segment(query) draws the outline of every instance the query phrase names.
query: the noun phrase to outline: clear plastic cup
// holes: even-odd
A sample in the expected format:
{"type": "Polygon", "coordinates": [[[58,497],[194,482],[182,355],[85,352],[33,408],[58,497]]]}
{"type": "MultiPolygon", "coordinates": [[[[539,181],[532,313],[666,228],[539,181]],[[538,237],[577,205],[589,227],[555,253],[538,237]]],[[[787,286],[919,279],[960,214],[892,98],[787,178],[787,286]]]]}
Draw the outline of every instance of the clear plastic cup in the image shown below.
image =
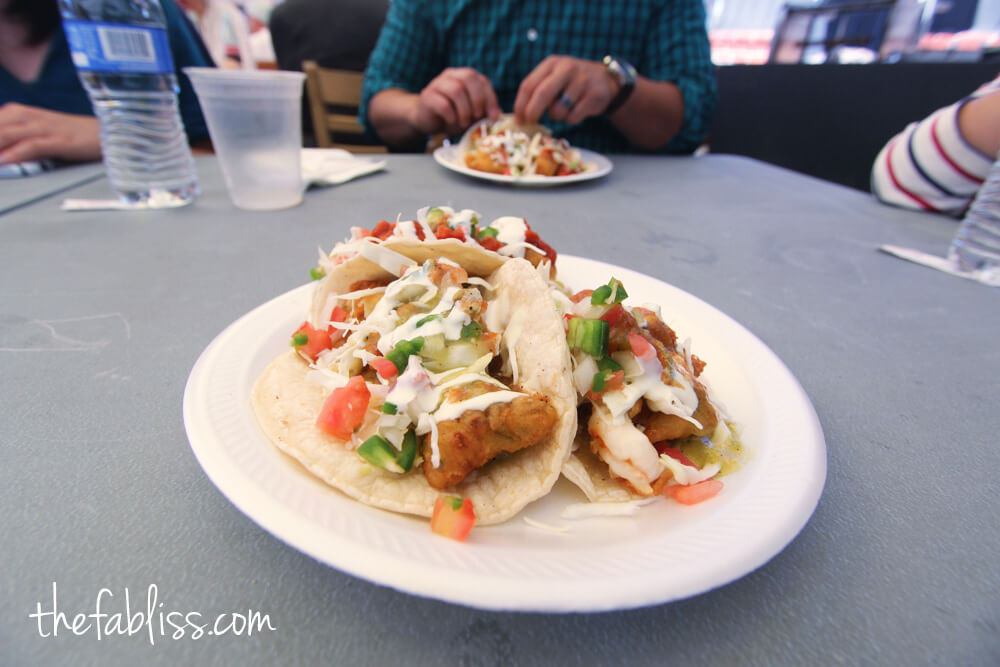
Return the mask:
{"type": "Polygon", "coordinates": [[[190,78],[199,100],[232,202],[238,207],[253,210],[275,210],[297,206],[302,200],[304,188],[301,172],[301,105],[304,73],[265,70],[253,71],[188,67],[183,70],[190,78]]]}

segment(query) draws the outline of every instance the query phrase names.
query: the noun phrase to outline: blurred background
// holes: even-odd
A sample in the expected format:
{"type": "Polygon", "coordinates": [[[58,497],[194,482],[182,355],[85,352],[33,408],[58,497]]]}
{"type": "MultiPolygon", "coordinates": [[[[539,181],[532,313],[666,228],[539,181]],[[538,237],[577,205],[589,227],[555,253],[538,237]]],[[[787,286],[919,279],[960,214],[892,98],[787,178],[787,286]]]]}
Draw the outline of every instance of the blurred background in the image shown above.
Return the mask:
{"type": "MultiPolygon", "coordinates": [[[[779,0],[706,0],[706,18],[719,92],[719,105],[710,138],[701,151],[744,155],[867,192],[872,163],[880,148],[906,125],[972,92],[1000,71],[1000,0],[821,0],[790,2],[779,0]]],[[[324,68],[362,72],[390,0],[180,0],[205,40],[220,66],[304,70],[303,61],[314,61],[324,68]],[[302,27],[323,25],[319,36],[302,27]]],[[[339,127],[349,126],[351,109],[338,98],[320,99],[321,83],[306,91],[303,128],[305,145],[336,145],[337,137],[328,140],[325,128],[310,119],[310,104],[318,116],[324,106],[336,101],[339,127]]]]}

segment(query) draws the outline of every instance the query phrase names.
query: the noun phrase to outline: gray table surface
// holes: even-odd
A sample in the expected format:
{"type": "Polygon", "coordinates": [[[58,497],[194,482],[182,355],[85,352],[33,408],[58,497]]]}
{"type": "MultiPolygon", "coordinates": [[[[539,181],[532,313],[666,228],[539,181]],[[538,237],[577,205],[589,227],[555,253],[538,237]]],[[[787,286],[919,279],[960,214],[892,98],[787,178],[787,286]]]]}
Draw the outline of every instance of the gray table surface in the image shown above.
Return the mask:
{"type": "MultiPolygon", "coordinates": [[[[450,664],[454,665],[653,664],[997,664],[1000,659],[1000,526],[997,513],[1000,292],[877,253],[883,242],[942,252],[956,228],[953,219],[883,207],[866,195],[744,158],[712,155],[699,158],[615,157],[615,171],[603,181],[555,189],[517,189],[474,181],[441,169],[425,156],[389,156],[388,172],[308,194],[302,207],[275,213],[244,212],[230,206],[213,158],[197,159],[204,194],[186,210],[62,213],[54,196],[0,216],[1,535],[0,662],[7,664],[450,664]],[[185,380],[199,353],[224,327],[257,305],[302,283],[318,246],[329,247],[353,226],[413,213],[427,203],[476,208],[486,216],[522,214],[560,251],[626,265],[680,287],[730,314],[767,343],[797,376],[817,409],[828,447],[828,482],[815,514],[797,538],[765,566],[719,589],[672,604],[613,613],[552,615],[483,612],[403,594],[341,573],[274,539],[227,501],[202,472],[187,443],[180,411],[185,380]],[[128,589],[134,610],[149,605],[154,584],[157,609],[214,614],[253,609],[267,614],[277,629],[246,636],[169,637],[72,635],[41,636],[32,612],[52,610],[55,583],[58,609],[69,617],[92,611],[102,588],[106,610],[120,610],[128,589]]],[[[104,179],[71,190],[74,197],[106,197],[104,179]]]]}
{"type": "MultiPolygon", "coordinates": [[[[19,178],[0,179],[0,215],[31,203],[53,196],[82,184],[98,179],[106,172],[101,163],[87,163],[83,164],[63,166],[56,169],[31,176],[19,178]]],[[[107,198],[111,195],[106,186],[102,197],[107,198]]]]}

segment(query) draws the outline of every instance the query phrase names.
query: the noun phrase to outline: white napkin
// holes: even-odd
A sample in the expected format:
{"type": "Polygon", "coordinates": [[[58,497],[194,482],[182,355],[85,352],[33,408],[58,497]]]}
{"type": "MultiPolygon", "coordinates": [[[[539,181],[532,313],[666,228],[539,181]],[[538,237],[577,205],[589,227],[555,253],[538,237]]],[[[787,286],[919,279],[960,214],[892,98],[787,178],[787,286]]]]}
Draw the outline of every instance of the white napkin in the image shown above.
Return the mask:
{"type": "Polygon", "coordinates": [[[376,160],[356,156],[345,150],[337,149],[305,148],[302,152],[302,171],[303,181],[308,185],[336,185],[384,169],[386,164],[385,160],[376,160]]]}
{"type": "MultiPolygon", "coordinates": [[[[386,160],[375,160],[359,157],[341,149],[328,149],[306,148],[302,150],[301,165],[303,182],[306,187],[313,185],[319,186],[338,185],[385,168],[386,160]]],[[[62,202],[61,209],[67,211],[100,210],[131,210],[168,208],[186,205],[187,202],[178,202],[169,196],[161,199],[154,196],[149,201],[140,203],[127,203],[116,199],[110,200],[67,199],[62,202]]]]}
{"type": "Polygon", "coordinates": [[[894,256],[959,277],[976,281],[989,286],[1000,287],[1000,270],[995,268],[969,272],[961,272],[950,262],[946,258],[933,255],[916,250],[892,245],[881,245],[878,250],[894,256]]]}

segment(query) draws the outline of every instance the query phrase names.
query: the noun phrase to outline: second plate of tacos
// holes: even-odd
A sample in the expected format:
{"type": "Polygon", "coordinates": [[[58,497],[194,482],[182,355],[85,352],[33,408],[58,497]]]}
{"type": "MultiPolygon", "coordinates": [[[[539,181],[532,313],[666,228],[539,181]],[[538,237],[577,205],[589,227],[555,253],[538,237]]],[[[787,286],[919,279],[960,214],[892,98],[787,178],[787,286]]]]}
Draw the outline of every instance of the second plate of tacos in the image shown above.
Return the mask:
{"type": "Polygon", "coordinates": [[[537,124],[523,125],[516,122],[512,114],[506,114],[493,121],[485,119],[475,124],[467,130],[458,144],[442,146],[434,152],[434,157],[442,166],[474,177],[506,183],[530,185],[552,185],[602,177],[611,171],[611,162],[604,156],[572,146],[566,139],[553,137],[548,127],[537,124]]]}
{"type": "Polygon", "coordinates": [[[493,269],[480,253],[461,265],[445,256],[415,259],[382,246],[377,263],[360,254],[335,267],[313,299],[313,317],[293,333],[291,349],[272,362],[253,387],[252,404],[259,423],[272,442],[328,484],[369,505],[402,513],[430,516],[440,495],[457,496],[471,501],[479,524],[501,523],[550,490],[568,456],[576,425],[575,396],[570,377],[568,352],[560,340],[563,328],[539,270],[521,258],[508,259],[493,269]]]}

